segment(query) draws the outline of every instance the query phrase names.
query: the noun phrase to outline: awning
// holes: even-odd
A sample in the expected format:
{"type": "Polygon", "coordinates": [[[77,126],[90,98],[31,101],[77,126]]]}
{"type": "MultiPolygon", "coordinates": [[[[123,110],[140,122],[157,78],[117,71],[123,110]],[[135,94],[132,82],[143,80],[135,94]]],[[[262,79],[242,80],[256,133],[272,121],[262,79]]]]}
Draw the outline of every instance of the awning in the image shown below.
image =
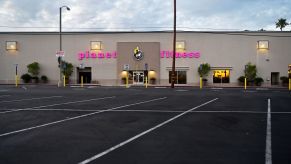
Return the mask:
{"type": "Polygon", "coordinates": [[[232,67],[211,67],[211,70],[232,70],[232,67]]]}
{"type": "MultiPolygon", "coordinates": [[[[178,71],[182,71],[189,70],[189,67],[175,67],[175,70],[178,71]]],[[[170,70],[171,72],[172,68],[173,67],[166,67],[166,70],[170,70]]]]}

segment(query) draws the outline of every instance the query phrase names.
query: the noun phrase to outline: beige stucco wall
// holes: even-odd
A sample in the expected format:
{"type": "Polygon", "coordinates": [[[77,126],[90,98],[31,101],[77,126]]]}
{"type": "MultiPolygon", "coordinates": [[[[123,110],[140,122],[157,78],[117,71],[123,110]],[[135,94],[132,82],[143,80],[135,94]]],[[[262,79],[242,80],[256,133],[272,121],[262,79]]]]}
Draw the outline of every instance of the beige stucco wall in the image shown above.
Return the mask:
{"type": "MultiPolygon", "coordinates": [[[[199,64],[206,62],[213,67],[231,67],[230,76],[230,85],[236,85],[238,76],[243,75],[244,65],[249,62],[257,65],[258,69],[258,75],[262,77],[265,81],[264,85],[270,85],[271,72],[279,72],[281,76],[287,76],[288,65],[291,64],[291,37],[271,37],[274,36],[291,36],[291,32],[235,32],[231,34],[222,32],[210,33],[188,32],[181,32],[177,34],[177,40],[183,40],[186,44],[186,51],[198,51],[202,54],[200,58],[180,58],[176,60],[176,68],[182,67],[187,70],[187,84],[190,85],[198,84],[199,78],[197,71],[199,64]],[[257,51],[257,40],[269,40],[270,49],[266,51],[257,51]]],[[[118,78],[119,70],[116,58],[106,59],[87,59],[79,60],[77,56],[79,52],[84,52],[90,49],[90,41],[102,41],[103,48],[101,52],[112,52],[118,50],[117,45],[120,42],[150,42],[159,43],[160,50],[172,50],[172,33],[166,32],[122,33],[67,33],[63,34],[63,50],[65,50],[65,60],[72,63],[75,68],[70,82],[75,83],[77,80],[76,68],[82,63],[87,67],[92,67],[92,80],[97,80],[103,85],[121,85],[118,78]]],[[[0,33],[0,83],[13,83],[15,75],[15,64],[18,64],[18,74],[21,75],[27,72],[26,66],[35,61],[40,62],[41,71],[40,75],[47,75],[51,83],[56,84],[59,78],[59,72],[57,60],[55,54],[59,47],[59,38],[58,33],[0,33]],[[18,41],[18,51],[6,51],[5,46],[6,41],[18,41]]],[[[168,85],[168,71],[172,64],[172,58],[161,58],[159,65],[159,83],[163,85],[168,85]]],[[[212,83],[212,73],[208,78],[209,82],[212,83]]]]}

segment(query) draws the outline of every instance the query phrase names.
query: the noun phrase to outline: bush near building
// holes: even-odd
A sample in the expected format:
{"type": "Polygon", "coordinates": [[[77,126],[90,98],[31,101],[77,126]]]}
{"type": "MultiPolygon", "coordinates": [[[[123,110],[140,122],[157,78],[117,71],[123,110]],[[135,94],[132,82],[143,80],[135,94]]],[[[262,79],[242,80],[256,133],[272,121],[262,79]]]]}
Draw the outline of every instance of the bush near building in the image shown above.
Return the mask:
{"type": "Polygon", "coordinates": [[[255,85],[258,86],[262,86],[260,85],[264,82],[263,78],[259,77],[256,77],[254,80],[255,85]]]}
{"type": "Polygon", "coordinates": [[[21,79],[22,79],[24,83],[29,83],[30,82],[32,78],[30,74],[26,73],[27,74],[23,74],[21,77],[21,79]]]}
{"type": "Polygon", "coordinates": [[[38,62],[34,62],[32,63],[28,65],[27,64],[28,72],[29,73],[33,76],[31,77],[37,77],[39,73],[40,69],[39,64],[38,62]]]}
{"type": "Polygon", "coordinates": [[[48,77],[44,75],[41,76],[41,81],[44,83],[48,83],[48,77]]]}
{"type": "Polygon", "coordinates": [[[43,83],[47,83],[48,82],[48,78],[45,75],[41,76],[41,78],[38,77],[40,71],[40,67],[38,62],[34,62],[32,63],[27,65],[28,73],[23,74],[21,77],[21,79],[22,79],[24,83],[28,83],[32,81],[34,83],[39,83],[39,79],[41,79],[43,83]]]}
{"type": "Polygon", "coordinates": [[[253,83],[255,79],[257,76],[257,69],[255,64],[251,64],[249,61],[245,67],[245,77],[247,78],[247,82],[249,83],[253,83]]]}
{"type": "Polygon", "coordinates": [[[288,77],[284,76],[280,77],[280,78],[282,85],[283,86],[287,86],[289,81],[288,77]]]}
{"type": "Polygon", "coordinates": [[[246,76],[241,76],[238,78],[238,82],[242,85],[244,85],[244,81],[246,77],[247,80],[247,85],[251,85],[262,86],[260,85],[264,82],[263,78],[257,76],[257,69],[255,64],[251,64],[250,62],[245,65],[245,71],[244,69],[245,75],[246,76]]]}
{"type": "Polygon", "coordinates": [[[205,63],[201,64],[200,65],[198,68],[198,72],[201,78],[202,77],[204,80],[208,75],[209,73],[211,68],[210,65],[211,64],[205,63]]]}
{"type": "Polygon", "coordinates": [[[65,77],[67,85],[68,84],[70,80],[70,76],[71,76],[73,72],[73,68],[74,68],[72,63],[66,62],[67,61],[62,61],[62,66],[61,64],[62,69],[62,73],[65,77]]]}

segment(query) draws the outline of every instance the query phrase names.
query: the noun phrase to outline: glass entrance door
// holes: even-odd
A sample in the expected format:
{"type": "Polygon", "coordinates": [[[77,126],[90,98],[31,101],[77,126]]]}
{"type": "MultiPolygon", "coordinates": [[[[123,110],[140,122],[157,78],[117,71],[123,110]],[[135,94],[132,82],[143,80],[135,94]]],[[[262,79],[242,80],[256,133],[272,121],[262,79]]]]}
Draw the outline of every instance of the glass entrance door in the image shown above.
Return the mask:
{"type": "Polygon", "coordinates": [[[137,71],[133,72],[133,84],[144,84],[144,72],[140,71],[137,71]]]}

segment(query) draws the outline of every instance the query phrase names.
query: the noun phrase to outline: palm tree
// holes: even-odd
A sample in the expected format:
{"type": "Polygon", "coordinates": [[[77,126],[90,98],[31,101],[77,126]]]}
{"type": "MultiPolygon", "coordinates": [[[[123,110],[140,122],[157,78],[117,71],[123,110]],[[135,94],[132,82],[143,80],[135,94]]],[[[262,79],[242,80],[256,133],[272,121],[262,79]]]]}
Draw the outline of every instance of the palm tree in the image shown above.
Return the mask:
{"type": "Polygon", "coordinates": [[[282,18],[278,19],[278,22],[276,22],[276,28],[280,28],[281,32],[282,30],[282,29],[286,27],[286,26],[290,24],[286,22],[288,21],[287,20],[282,18]]]}

